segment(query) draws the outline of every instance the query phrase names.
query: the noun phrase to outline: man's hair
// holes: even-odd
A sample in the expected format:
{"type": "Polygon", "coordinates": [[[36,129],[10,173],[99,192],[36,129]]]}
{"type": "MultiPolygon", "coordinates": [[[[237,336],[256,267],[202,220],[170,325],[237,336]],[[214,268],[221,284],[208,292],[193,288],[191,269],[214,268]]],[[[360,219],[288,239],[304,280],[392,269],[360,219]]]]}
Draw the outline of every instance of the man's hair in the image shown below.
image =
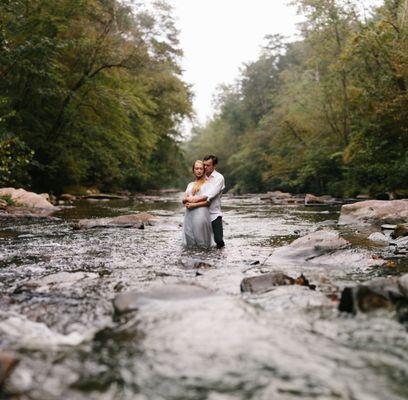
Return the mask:
{"type": "Polygon", "coordinates": [[[218,163],[218,158],[214,155],[208,155],[204,157],[203,160],[206,161],[211,159],[213,164],[213,165],[217,165],[218,163]]]}

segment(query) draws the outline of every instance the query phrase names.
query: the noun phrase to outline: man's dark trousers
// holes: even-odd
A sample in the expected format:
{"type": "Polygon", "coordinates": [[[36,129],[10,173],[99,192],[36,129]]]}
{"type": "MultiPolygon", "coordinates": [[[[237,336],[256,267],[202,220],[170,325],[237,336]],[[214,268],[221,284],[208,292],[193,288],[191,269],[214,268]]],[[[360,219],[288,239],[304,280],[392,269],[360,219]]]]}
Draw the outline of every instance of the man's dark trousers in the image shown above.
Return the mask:
{"type": "Polygon", "coordinates": [[[214,239],[218,248],[224,247],[223,234],[222,216],[218,216],[213,222],[212,220],[212,227],[214,235],[214,239]]]}

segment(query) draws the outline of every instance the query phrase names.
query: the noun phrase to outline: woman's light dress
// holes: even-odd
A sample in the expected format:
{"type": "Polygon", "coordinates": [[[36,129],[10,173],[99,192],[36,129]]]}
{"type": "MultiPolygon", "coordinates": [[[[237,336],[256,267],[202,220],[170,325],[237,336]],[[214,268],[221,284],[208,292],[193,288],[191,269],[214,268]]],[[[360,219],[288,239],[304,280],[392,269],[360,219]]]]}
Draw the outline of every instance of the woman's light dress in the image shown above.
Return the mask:
{"type": "MultiPolygon", "coordinates": [[[[186,209],[183,227],[183,245],[187,247],[195,247],[195,246],[207,248],[213,244],[212,236],[213,234],[209,211],[209,207],[198,207],[193,209],[186,209]]],[[[194,196],[206,196],[210,185],[206,182],[194,196]]],[[[186,192],[187,196],[192,196],[192,190],[195,182],[191,182],[187,187],[186,192]]]]}

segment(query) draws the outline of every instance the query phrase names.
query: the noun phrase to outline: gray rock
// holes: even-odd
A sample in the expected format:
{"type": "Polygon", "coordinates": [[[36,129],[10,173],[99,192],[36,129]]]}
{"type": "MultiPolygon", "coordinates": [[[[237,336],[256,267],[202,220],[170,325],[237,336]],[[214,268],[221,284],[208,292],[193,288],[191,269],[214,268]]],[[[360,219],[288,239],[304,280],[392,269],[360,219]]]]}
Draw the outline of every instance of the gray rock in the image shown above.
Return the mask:
{"type": "Polygon", "coordinates": [[[302,274],[295,279],[280,272],[271,273],[245,278],[242,281],[240,286],[241,292],[260,293],[266,292],[271,290],[278,286],[297,285],[306,286],[313,290],[315,289],[315,285],[310,285],[308,280],[302,274]]]}
{"type": "Polygon", "coordinates": [[[392,277],[390,278],[378,278],[364,284],[353,287],[347,287],[343,290],[339,306],[339,311],[349,312],[355,314],[359,312],[365,313],[381,309],[393,310],[395,309],[394,305],[407,298],[405,290],[407,283],[407,278],[403,277],[404,279],[392,277]]]}
{"type": "Polygon", "coordinates": [[[249,277],[243,279],[240,285],[241,292],[259,293],[264,292],[271,290],[276,286],[289,285],[293,285],[295,280],[281,272],[275,272],[273,273],[265,274],[257,276],[249,277]]]}
{"type": "Polygon", "coordinates": [[[305,199],[304,201],[305,205],[315,205],[330,204],[334,204],[338,201],[332,197],[328,195],[318,196],[312,195],[314,194],[306,194],[305,199]]]}
{"type": "Polygon", "coordinates": [[[383,233],[379,232],[375,232],[371,234],[370,234],[368,238],[369,240],[377,242],[388,242],[388,239],[383,233]]]}
{"type": "Polygon", "coordinates": [[[200,286],[184,284],[174,284],[172,285],[168,285],[156,288],[149,292],[143,292],[133,291],[122,293],[116,296],[113,301],[113,305],[116,313],[121,314],[138,309],[141,307],[154,301],[180,301],[207,297],[212,294],[210,291],[200,286]]]}
{"type": "Polygon", "coordinates": [[[339,225],[354,225],[377,224],[379,225],[384,224],[394,224],[403,223],[408,220],[408,200],[369,200],[351,204],[342,205],[339,221],[339,225]]]}
{"type": "Polygon", "coordinates": [[[391,242],[390,243],[390,247],[393,248],[395,254],[408,254],[408,236],[404,236],[406,237],[401,237],[391,242]]]}
{"type": "Polygon", "coordinates": [[[308,260],[341,250],[349,248],[351,244],[340,236],[338,232],[329,230],[320,230],[297,239],[290,244],[286,246],[279,248],[274,251],[273,256],[289,258],[300,258],[306,260],[308,260]]]}

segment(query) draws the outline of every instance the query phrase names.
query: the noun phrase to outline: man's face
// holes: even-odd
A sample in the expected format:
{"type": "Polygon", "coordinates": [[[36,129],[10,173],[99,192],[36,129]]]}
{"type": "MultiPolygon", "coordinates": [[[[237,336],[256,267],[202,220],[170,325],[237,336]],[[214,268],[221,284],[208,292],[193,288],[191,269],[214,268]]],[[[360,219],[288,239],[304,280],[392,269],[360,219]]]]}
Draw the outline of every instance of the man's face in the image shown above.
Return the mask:
{"type": "Polygon", "coordinates": [[[205,174],[208,176],[210,176],[214,170],[215,168],[214,164],[212,159],[208,159],[210,160],[205,160],[204,163],[205,174]]]}

